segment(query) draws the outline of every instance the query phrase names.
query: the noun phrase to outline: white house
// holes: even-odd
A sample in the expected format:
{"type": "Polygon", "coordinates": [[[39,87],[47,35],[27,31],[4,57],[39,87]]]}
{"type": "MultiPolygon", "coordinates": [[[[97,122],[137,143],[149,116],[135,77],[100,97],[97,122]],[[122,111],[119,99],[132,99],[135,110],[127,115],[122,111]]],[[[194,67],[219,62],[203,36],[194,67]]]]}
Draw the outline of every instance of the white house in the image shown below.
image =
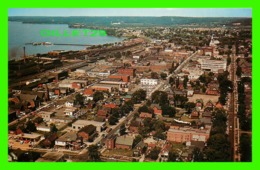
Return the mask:
{"type": "Polygon", "coordinates": [[[69,108],[67,108],[64,110],[64,114],[68,116],[73,116],[75,115],[73,114],[77,112],[77,108],[73,107],[69,108]]]}
{"type": "Polygon", "coordinates": [[[73,107],[74,103],[73,101],[66,101],[65,104],[66,107],[73,107]]]}

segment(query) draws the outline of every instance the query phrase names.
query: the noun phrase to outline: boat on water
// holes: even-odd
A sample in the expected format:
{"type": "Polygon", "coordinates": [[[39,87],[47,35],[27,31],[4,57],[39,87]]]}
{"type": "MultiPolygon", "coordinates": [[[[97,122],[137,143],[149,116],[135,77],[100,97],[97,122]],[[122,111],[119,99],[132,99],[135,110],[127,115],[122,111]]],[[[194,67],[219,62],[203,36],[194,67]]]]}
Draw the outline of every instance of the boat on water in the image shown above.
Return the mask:
{"type": "Polygon", "coordinates": [[[43,43],[39,42],[33,42],[32,45],[37,46],[37,45],[41,45],[43,43]]]}
{"type": "Polygon", "coordinates": [[[43,42],[42,45],[54,45],[50,42],[43,42]]]}
{"type": "Polygon", "coordinates": [[[42,45],[53,45],[53,43],[49,42],[33,42],[32,44],[33,46],[42,45]]]}

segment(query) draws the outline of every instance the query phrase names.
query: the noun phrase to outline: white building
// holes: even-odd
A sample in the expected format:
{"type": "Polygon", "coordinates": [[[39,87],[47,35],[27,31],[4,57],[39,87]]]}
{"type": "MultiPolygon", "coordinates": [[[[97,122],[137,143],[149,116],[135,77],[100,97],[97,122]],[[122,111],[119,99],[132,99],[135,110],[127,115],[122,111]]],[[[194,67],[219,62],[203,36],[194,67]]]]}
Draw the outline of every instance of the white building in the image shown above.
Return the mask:
{"type": "Polygon", "coordinates": [[[95,126],[97,131],[100,132],[104,129],[105,129],[106,125],[106,123],[104,122],[91,121],[87,120],[79,120],[75,121],[72,125],[72,129],[77,130],[77,131],[81,129],[86,126],[91,125],[91,124],[95,126]]]}
{"type": "Polygon", "coordinates": [[[73,107],[74,104],[73,101],[66,101],[65,104],[66,107],[73,107]]]}
{"type": "Polygon", "coordinates": [[[158,79],[142,79],[140,81],[142,86],[143,85],[147,85],[154,86],[158,84],[158,79]]]}
{"type": "Polygon", "coordinates": [[[218,72],[218,70],[223,69],[225,72],[226,70],[227,64],[226,60],[212,60],[205,59],[201,60],[201,69],[204,70],[205,70],[213,72],[218,72]]]}

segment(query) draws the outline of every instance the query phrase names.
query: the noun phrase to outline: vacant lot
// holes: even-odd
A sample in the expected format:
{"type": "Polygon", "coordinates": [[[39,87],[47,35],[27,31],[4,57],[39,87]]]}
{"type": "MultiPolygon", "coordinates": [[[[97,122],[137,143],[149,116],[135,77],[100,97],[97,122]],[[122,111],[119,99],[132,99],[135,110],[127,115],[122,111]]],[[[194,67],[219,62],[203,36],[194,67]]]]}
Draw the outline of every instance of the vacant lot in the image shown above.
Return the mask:
{"type": "Polygon", "coordinates": [[[199,94],[195,94],[191,97],[188,97],[190,103],[191,102],[196,102],[196,99],[202,99],[204,103],[205,105],[207,101],[210,100],[215,104],[218,100],[219,96],[207,95],[199,94]]]}
{"type": "Polygon", "coordinates": [[[105,156],[109,156],[107,157],[114,156],[126,156],[131,157],[132,155],[132,151],[131,150],[119,149],[114,149],[112,150],[107,150],[101,155],[105,156]]]}

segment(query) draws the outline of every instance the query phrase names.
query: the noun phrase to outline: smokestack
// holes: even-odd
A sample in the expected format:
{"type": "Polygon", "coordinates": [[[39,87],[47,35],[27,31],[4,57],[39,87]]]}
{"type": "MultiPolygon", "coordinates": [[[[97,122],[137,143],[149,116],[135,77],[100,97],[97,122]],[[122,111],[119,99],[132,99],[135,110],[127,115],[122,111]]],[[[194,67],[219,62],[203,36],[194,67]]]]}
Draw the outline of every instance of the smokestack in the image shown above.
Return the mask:
{"type": "Polygon", "coordinates": [[[23,47],[24,55],[24,64],[26,60],[25,50],[25,47],[23,47]]]}

